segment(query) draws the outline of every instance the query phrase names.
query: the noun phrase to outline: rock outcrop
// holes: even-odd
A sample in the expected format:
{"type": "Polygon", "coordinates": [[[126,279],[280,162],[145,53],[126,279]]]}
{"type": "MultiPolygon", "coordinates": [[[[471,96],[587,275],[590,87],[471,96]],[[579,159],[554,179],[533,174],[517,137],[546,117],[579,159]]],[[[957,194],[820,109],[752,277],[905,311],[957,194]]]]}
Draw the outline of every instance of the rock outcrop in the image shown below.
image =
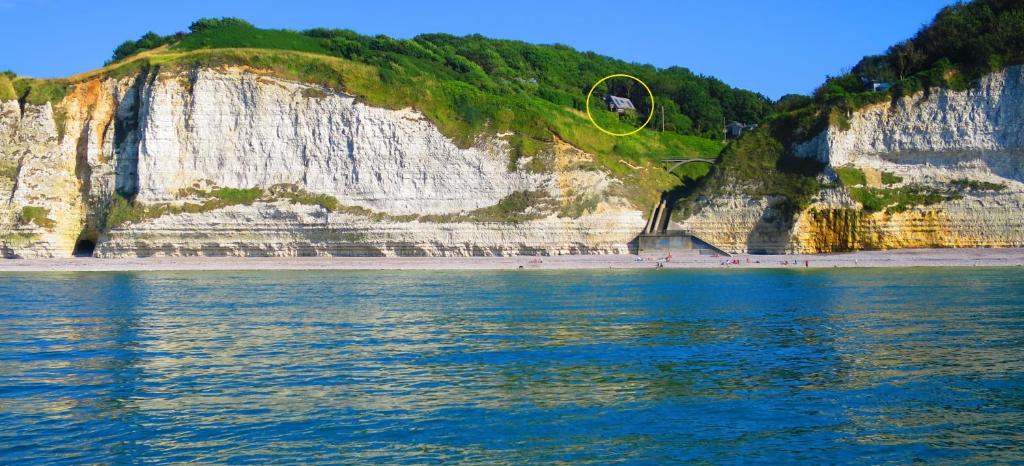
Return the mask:
{"type": "Polygon", "coordinates": [[[964,91],[937,89],[860,109],[848,116],[848,127],[832,126],[814,138],[793,148],[796,156],[814,158],[827,165],[823,179],[827,186],[803,212],[785,213],[772,198],[760,199],[727,194],[706,200],[697,213],[676,224],[731,252],[823,252],[868,249],[931,247],[1024,247],[1024,67],[1016,66],[983,77],[974,88],[964,91]],[[849,169],[864,176],[864,182],[840,187],[837,173],[849,169]],[[889,205],[866,207],[856,195],[877,197],[889,205]],[[908,192],[925,202],[899,201],[908,192]]]}
{"type": "Polygon", "coordinates": [[[637,235],[637,225],[644,226],[639,212],[589,215],[576,219],[545,218],[517,223],[495,222],[438,222],[411,220],[380,221],[367,216],[328,212],[319,206],[297,205],[284,201],[225,207],[209,213],[168,215],[113,231],[99,246],[98,255],[103,256],[204,255],[211,256],[476,256],[585,254],[594,253],[629,253],[626,243],[637,235]]]}
{"type": "Polygon", "coordinates": [[[77,84],[60,102],[37,105],[10,101],[0,103],[0,254],[7,257],[64,257],[86,242],[101,256],[190,255],[492,255],[530,253],[624,253],[645,223],[641,212],[615,193],[619,182],[602,173],[582,169],[591,156],[560,143],[546,156],[550,169],[537,170],[527,157],[511,164],[508,143],[500,136],[479,138],[470,148],[458,147],[417,111],[374,108],[351,96],[310,85],[278,79],[248,68],[199,68],[184,72],[147,72],[123,78],[98,78],[77,84]],[[265,194],[249,200],[211,203],[211,194],[222,188],[259,191],[265,194]],[[495,218],[507,199],[528,193],[537,203],[516,207],[510,219],[495,218]],[[283,189],[301,196],[274,197],[271,193],[283,189]],[[132,215],[126,215],[127,199],[135,200],[132,215]]]}

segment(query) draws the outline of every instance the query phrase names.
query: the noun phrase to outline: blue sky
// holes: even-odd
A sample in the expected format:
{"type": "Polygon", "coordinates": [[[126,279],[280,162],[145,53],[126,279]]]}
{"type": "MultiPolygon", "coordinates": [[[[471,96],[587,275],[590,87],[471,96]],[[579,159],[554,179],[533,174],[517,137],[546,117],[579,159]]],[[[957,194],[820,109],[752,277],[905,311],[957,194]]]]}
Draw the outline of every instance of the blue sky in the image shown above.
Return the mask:
{"type": "Polygon", "coordinates": [[[4,44],[0,59],[0,68],[38,77],[66,76],[100,66],[118,44],[152,30],[163,35],[185,29],[198,17],[239,16],[261,27],[303,29],[320,26],[351,29],[364,34],[384,34],[402,39],[433,31],[460,35],[478,33],[488,36],[540,43],[560,43],[630,61],[666,66],[682,65],[702,74],[715,76],[732,85],[761,92],[773,99],[787,93],[809,93],[828,76],[856,63],[862,55],[880,53],[890,45],[912,35],[950,0],[768,1],[560,1],[552,0],[400,1],[396,0],[278,1],[274,2],[229,0],[126,1],[0,0],[0,43],[4,44]],[[638,15],[629,12],[640,5],[649,5],[638,15]]]}

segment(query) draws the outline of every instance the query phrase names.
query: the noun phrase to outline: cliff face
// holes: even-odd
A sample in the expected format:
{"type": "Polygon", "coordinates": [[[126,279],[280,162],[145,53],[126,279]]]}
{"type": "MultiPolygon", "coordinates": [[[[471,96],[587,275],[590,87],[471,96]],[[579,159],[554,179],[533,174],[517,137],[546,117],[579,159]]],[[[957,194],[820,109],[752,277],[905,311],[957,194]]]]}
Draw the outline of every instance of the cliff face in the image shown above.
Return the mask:
{"type": "Polygon", "coordinates": [[[583,252],[626,253],[628,244],[645,225],[641,213],[616,194],[620,184],[602,173],[583,169],[591,156],[560,143],[545,158],[547,169],[537,170],[528,157],[510,164],[510,151],[503,137],[482,138],[469,148],[457,147],[418,112],[370,107],[353,97],[239,68],[197,69],[187,73],[147,73],[118,79],[104,78],[80,83],[58,104],[31,105],[10,101],[0,103],[0,253],[8,257],[69,256],[81,240],[95,243],[98,256],[205,254],[212,255],[443,255],[583,252]],[[254,194],[241,200],[221,195],[226,187],[254,194]],[[122,198],[134,198],[134,208],[122,198]]]}
{"type": "Polygon", "coordinates": [[[422,116],[412,110],[396,111],[366,106],[347,95],[319,93],[302,84],[280,81],[237,70],[229,73],[201,70],[188,77],[161,77],[143,89],[138,165],[138,191],[140,202],[173,201],[178,191],[198,180],[208,180],[219,186],[248,187],[289,183],[304,187],[307,191],[332,195],[343,203],[396,214],[419,213],[449,213],[493,205],[512,192],[540,189],[546,181],[545,177],[520,170],[508,171],[508,153],[485,143],[466,149],[459,149],[422,116]]]}
{"type": "MultiPolygon", "coordinates": [[[[559,141],[539,165],[524,157],[514,163],[504,137],[479,138],[470,148],[457,147],[418,112],[369,107],[357,98],[239,68],[197,69],[185,73],[151,72],[120,78],[99,78],[76,84],[62,100],[41,105],[0,101],[0,255],[7,257],[63,257],[84,243],[94,243],[100,256],[195,255],[494,255],[548,253],[622,253],[645,225],[642,212],[619,196],[622,183],[589,168],[593,157],[559,141]]],[[[702,200],[695,214],[674,224],[729,252],[810,252],[917,247],[1024,246],[1024,66],[989,75],[965,92],[940,89],[864,108],[848,116],[843,127],[832,127],[794,149],[796,155],[825,162],[824,189],[800,212],[788,212],[780,198],[746,196],[728,192],[702,200]],[[839,173],[856,173],[840,183],[839,173]]]]}
{"type": "Polygon", "coordinates": [[[999,247],[1024,246],[1024,67],[1018,66],[985,76],[975,88],[965,91],[938,89],[861,109],[848,116],[848,125],[832,127],[794,149],[797,156],[817,159],[827,165],[823,179],[826,186],[806,209],[791,216],[773,207],[772,200],[730,195],[706,200],[699,212],[677,225],[733,252],[823,252],[848,250],[926,247],[999,247]],[[837,174],[845,171],[863,179],[842,184],[837,174]]]}

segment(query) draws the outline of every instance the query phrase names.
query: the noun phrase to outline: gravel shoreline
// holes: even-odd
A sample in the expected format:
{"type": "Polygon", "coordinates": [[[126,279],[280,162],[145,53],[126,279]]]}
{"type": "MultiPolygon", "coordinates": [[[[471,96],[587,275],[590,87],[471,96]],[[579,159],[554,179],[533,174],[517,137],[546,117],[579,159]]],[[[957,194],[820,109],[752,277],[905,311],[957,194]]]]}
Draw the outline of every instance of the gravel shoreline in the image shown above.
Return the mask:
{"type": "MultiPolygon", "coordinates": [[[[24,259],[0,259],[0,272],[142,271],[205,270],[441,270],[632,269],[657,268],[657,256],[613,255],[535,256],[500,257],[180,257],[112,258],[24,259]]],[[[739,255],[728,257],[689,255],[674,255],[671,260],[663,263],[664,268],[727,269],[781,268],[790,269],[821,268],[922,267],[991,267],[1024,266],[1024,248],[987,249],[916,249],[809,255],[739,255]]]]}

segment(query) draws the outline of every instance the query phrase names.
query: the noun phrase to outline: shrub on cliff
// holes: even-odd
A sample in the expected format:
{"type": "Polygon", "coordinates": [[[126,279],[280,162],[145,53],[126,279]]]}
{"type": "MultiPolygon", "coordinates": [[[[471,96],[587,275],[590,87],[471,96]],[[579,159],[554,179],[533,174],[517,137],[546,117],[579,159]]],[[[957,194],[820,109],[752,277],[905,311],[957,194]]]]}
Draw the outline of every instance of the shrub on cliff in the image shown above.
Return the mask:
{"type": "MultiPolygon", "coordinates": [[[[112,63],[144,51],[150,50],[173,43],[179,42],[188,36],[185,32],[180,32],[170,35],[162,36],[150,31],[137,40],[127,40],[114,49],[111,59],[106,63],[112,63]]],[[[249,31],[256,31],[255,26],[241,19],[224,17],[226,18],[202,18],[192,23],[189,28],[192,33],[198,33],[235,28],[240,28],[249,31]]]]}
{"type": "Polygon", "coordinates": [[[0,102],[5,101],[14,100],[18,100],[18,95],[15,90],[13,86],[10,78],[6,75],[0,74],[0,102]]]}
{"type": "Polygon", "coordinates": [[[225,28],[255,28],[252,24],[240,18],[228,17],[221,18],[202,18],[194,22],[189,26],[189,30],[194,33],[196,33],[225,28]]]}
{"type": "Polygon", "coordinates": [[[258,188],[239,189],[241,188],[219,188],[210,192],[211,196],[229,205],[238,205],[236,204],[250,205],[263,195],[262,189],[258,188]]]}
{"type": "Polygon", "coordinates": [[[140,52],[153,49],[178,41],[183,37],[183,33],[167,36],[160,36],[151,31],[134,41],[129,40],[124,42],[115,49],[108,63],[116,62],[123,59],[140,52]]]}
{"type": "Polygon", "coordinates": [[[19,223],[24,224],[22,225],[34,224],[40,227],[51,229],[55,227],[56,222],[48,217],[49,213],[49,210],[45,208],[36,206],[24,206],[18,216],[19,223]]]}

